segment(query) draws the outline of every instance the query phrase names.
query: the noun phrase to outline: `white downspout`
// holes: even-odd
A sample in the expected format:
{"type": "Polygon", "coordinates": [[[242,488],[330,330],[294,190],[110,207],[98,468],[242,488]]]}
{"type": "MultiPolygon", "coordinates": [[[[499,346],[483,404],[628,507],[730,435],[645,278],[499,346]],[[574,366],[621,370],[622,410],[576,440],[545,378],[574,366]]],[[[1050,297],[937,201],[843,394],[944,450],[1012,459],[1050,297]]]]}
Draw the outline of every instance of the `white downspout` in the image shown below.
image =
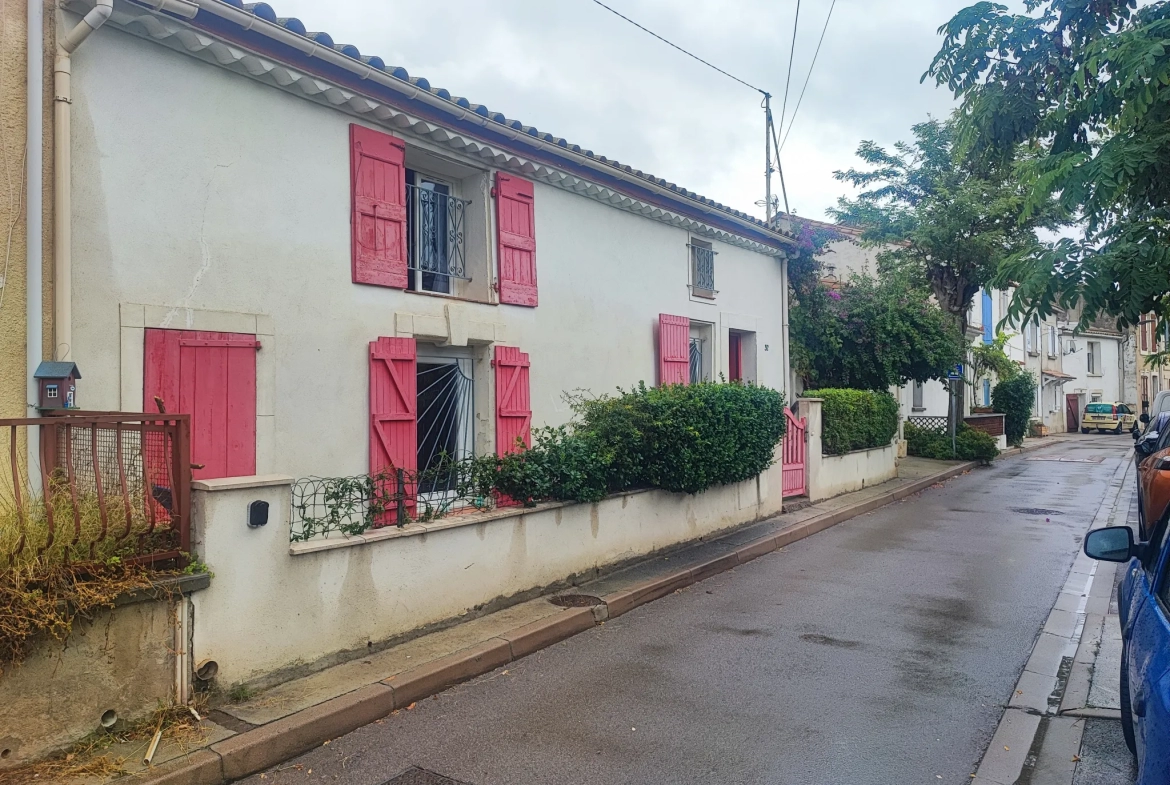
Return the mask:
{"type": "MultiPolygon", "coordinates": [[[[43,16],[43,0],[27,0],[27,103],[26,136],[27,197],[26,202],[26,360],[27,366],[26,415],[37,416],[37,386],[34,374],[43,357],[43,273],[42,179],[43,169],[43,16]]],[[[40,485],[39,427],[29,427],[27,437],[28,473],[31,487],[36,488],[40,485]]]]}
{"type": "Polygon", "coordinates": [[[54,345],[54,356],[59,360],[71,360],[72,343],[71,324],[71,241],[71,55],[93,32],[104,24],[112,14],[114,0],[97,0],[96,5],[58,43],[54,67],[54,345]]]}

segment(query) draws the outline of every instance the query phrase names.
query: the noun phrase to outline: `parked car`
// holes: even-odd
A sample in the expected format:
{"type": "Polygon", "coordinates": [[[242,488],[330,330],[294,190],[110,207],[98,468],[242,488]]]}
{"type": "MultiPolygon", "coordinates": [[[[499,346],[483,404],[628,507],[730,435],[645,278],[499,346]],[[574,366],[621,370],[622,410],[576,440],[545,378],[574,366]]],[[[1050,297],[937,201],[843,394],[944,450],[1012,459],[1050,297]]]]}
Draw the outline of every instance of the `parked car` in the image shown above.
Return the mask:
{"type": "Polygon", "coordinates": [[[1170,506],[1170,412],[1163,412],[1148,423],[1144,433],[1134,433],[1137,493],[1138,497],[1139,538],[1144,543],[1150,536],[1148,521],[1158,521],[1170,506]]]}
{"type": "Polygon", "coordinates": [[[1169,515],[1163,514],[1154,525],[1149,542],[1135,542],[1132,529],[1125,526],[1104,528],[1090,532],[1084,543],[1085,554],[1095,559],[1128,564],[1119,591],[1119,607],[1123,644],[1120,679],[1121,722],[1126,743],[1140,767],[1137,785],[1165,785],[1170,782],[1170,664],[1170,536],[1169,515]]]}
{"type": "Polygon", "coordinates": [[[1086,405],[1081,421],[1081,433],[1087,433],[1094,428],[1099,432],[1111,432],[1117,434],[1136,430],[1137,424],[1137,416],[1129,406],[1121,402],[1113,403],[1094,402],[1086,405]]]}

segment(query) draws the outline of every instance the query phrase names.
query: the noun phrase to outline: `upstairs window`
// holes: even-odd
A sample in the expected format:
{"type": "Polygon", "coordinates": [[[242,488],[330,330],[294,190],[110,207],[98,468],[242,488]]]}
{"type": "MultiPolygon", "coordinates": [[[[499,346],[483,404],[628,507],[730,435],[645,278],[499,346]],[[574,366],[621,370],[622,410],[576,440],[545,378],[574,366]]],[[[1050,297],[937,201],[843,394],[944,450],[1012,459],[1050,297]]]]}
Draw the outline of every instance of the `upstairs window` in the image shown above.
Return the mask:
{"type": "Polygon", "coordinates": [[[1056,358],[1058,355],[1058,344],[1056,327],[1051,325],[1048,327],[1048,354],[1049,358],[1056,358]]]}
{"type": "Polygon", "coordinates": [[[690,262],[690,269],[691,291],[694,296],[706,299],[713,299],[717,293],[715,286],[715,253],[710,243],[699,240],[692,239],[688,245],[690,262]]]}
{"type": "Polygon", "coordinates": [[[925,409],[924,402],[924,386],[922,382],[916,381],[913,383],[912,394],[912,409],[916,411],[921,411],[925,409]]]}
{"type": "Polygon", "coordinates": [[[464,221],[467,202],[456,197],[453,183],[408,169],[406,173],[408,270],[407,288],[413,291],[424,291],[445,294],[455,294],[454,281],[470,279],[466,274],[466,263],[464,221]]]}
{"type": "Polygon", "coordinates": [[[1087,372],[1091,375],[1100,375],[1100,342],[1088,342],[1086,359],[1087,363],[1087,372]]]}

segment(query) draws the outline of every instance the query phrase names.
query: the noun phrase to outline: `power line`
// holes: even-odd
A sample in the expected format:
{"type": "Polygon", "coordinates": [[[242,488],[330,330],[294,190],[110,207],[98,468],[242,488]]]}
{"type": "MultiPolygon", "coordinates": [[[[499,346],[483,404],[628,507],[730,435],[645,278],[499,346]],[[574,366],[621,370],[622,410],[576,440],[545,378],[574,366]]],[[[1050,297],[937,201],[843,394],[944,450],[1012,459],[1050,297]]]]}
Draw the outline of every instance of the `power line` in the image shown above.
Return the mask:
{"type": "Polygon", "coordinates": [[[766,91],[752,85],[664,38],[607,5],[599,0],[592,0],[598,5],[657,39],[697,61],[747,87],[763,94],[767,95],[766,91]]]}
{"type": "MultiPolygon", "coordinates": [[[[795,46],[797,38],[801,1],[797,0],[793,31],[792,44],[790,50],[790,58],[786,78],[786,83],[781,115],[780,122],[780,129],[783,130],[786,114],[786,109],[794,60],[795,46]]],[[[779,148],[776,153],[779,154],[779,148]]]]}
{"type": "Polygon", "coordinates": [[[788,129],[780,146],[777,151],[778,155],[780,150],[786,142],[790,133],[804,96],[806,91],[822,45],[836,4],[836,0],[832,0],[828,14],[806,78],[793,114],[788,123],[788,129]]]}

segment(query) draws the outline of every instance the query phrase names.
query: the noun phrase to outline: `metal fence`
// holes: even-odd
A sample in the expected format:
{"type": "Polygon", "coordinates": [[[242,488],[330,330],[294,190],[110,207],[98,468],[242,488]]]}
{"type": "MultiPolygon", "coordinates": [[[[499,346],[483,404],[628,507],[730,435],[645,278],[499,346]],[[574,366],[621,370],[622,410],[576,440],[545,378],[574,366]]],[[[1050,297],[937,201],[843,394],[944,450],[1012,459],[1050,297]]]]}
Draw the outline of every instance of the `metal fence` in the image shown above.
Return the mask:
{"type": "Polygon", "coordinates": [[[926,416],[911,416],[907,418],[907,423],[916,427],[922,430],[945,434],[948,433],[948,417],[926,416]]]}
{"type": "Polygon", "coordinates": [[[474,458],[458,460],[441,457],[423,472],[390,467],[378,473],[334,478],[307,477],[293,483],[290,538],[293,543],[334,535],[355,536],[368,530],[392,526],[403,527],[409,522],[437,520],[454,513],[479,511],[515,504],[511,500],[496,493],[491,489],[492,477],[481,473],[490,470],[490,465],[478,463],[474,458]]]}
{"type": "Polygon", "coordinates": [[[156,566],[181,562],[190,549],[190,424],[188,415],[142,415],[115,413],[73,413],[45,418],[0,420],[0,570],[36,560],[66,563],[118,560],[143,562],[156,566]],[[39,443],[39,463],[29,468],[27,446],[30,438],[39,443]]]}

